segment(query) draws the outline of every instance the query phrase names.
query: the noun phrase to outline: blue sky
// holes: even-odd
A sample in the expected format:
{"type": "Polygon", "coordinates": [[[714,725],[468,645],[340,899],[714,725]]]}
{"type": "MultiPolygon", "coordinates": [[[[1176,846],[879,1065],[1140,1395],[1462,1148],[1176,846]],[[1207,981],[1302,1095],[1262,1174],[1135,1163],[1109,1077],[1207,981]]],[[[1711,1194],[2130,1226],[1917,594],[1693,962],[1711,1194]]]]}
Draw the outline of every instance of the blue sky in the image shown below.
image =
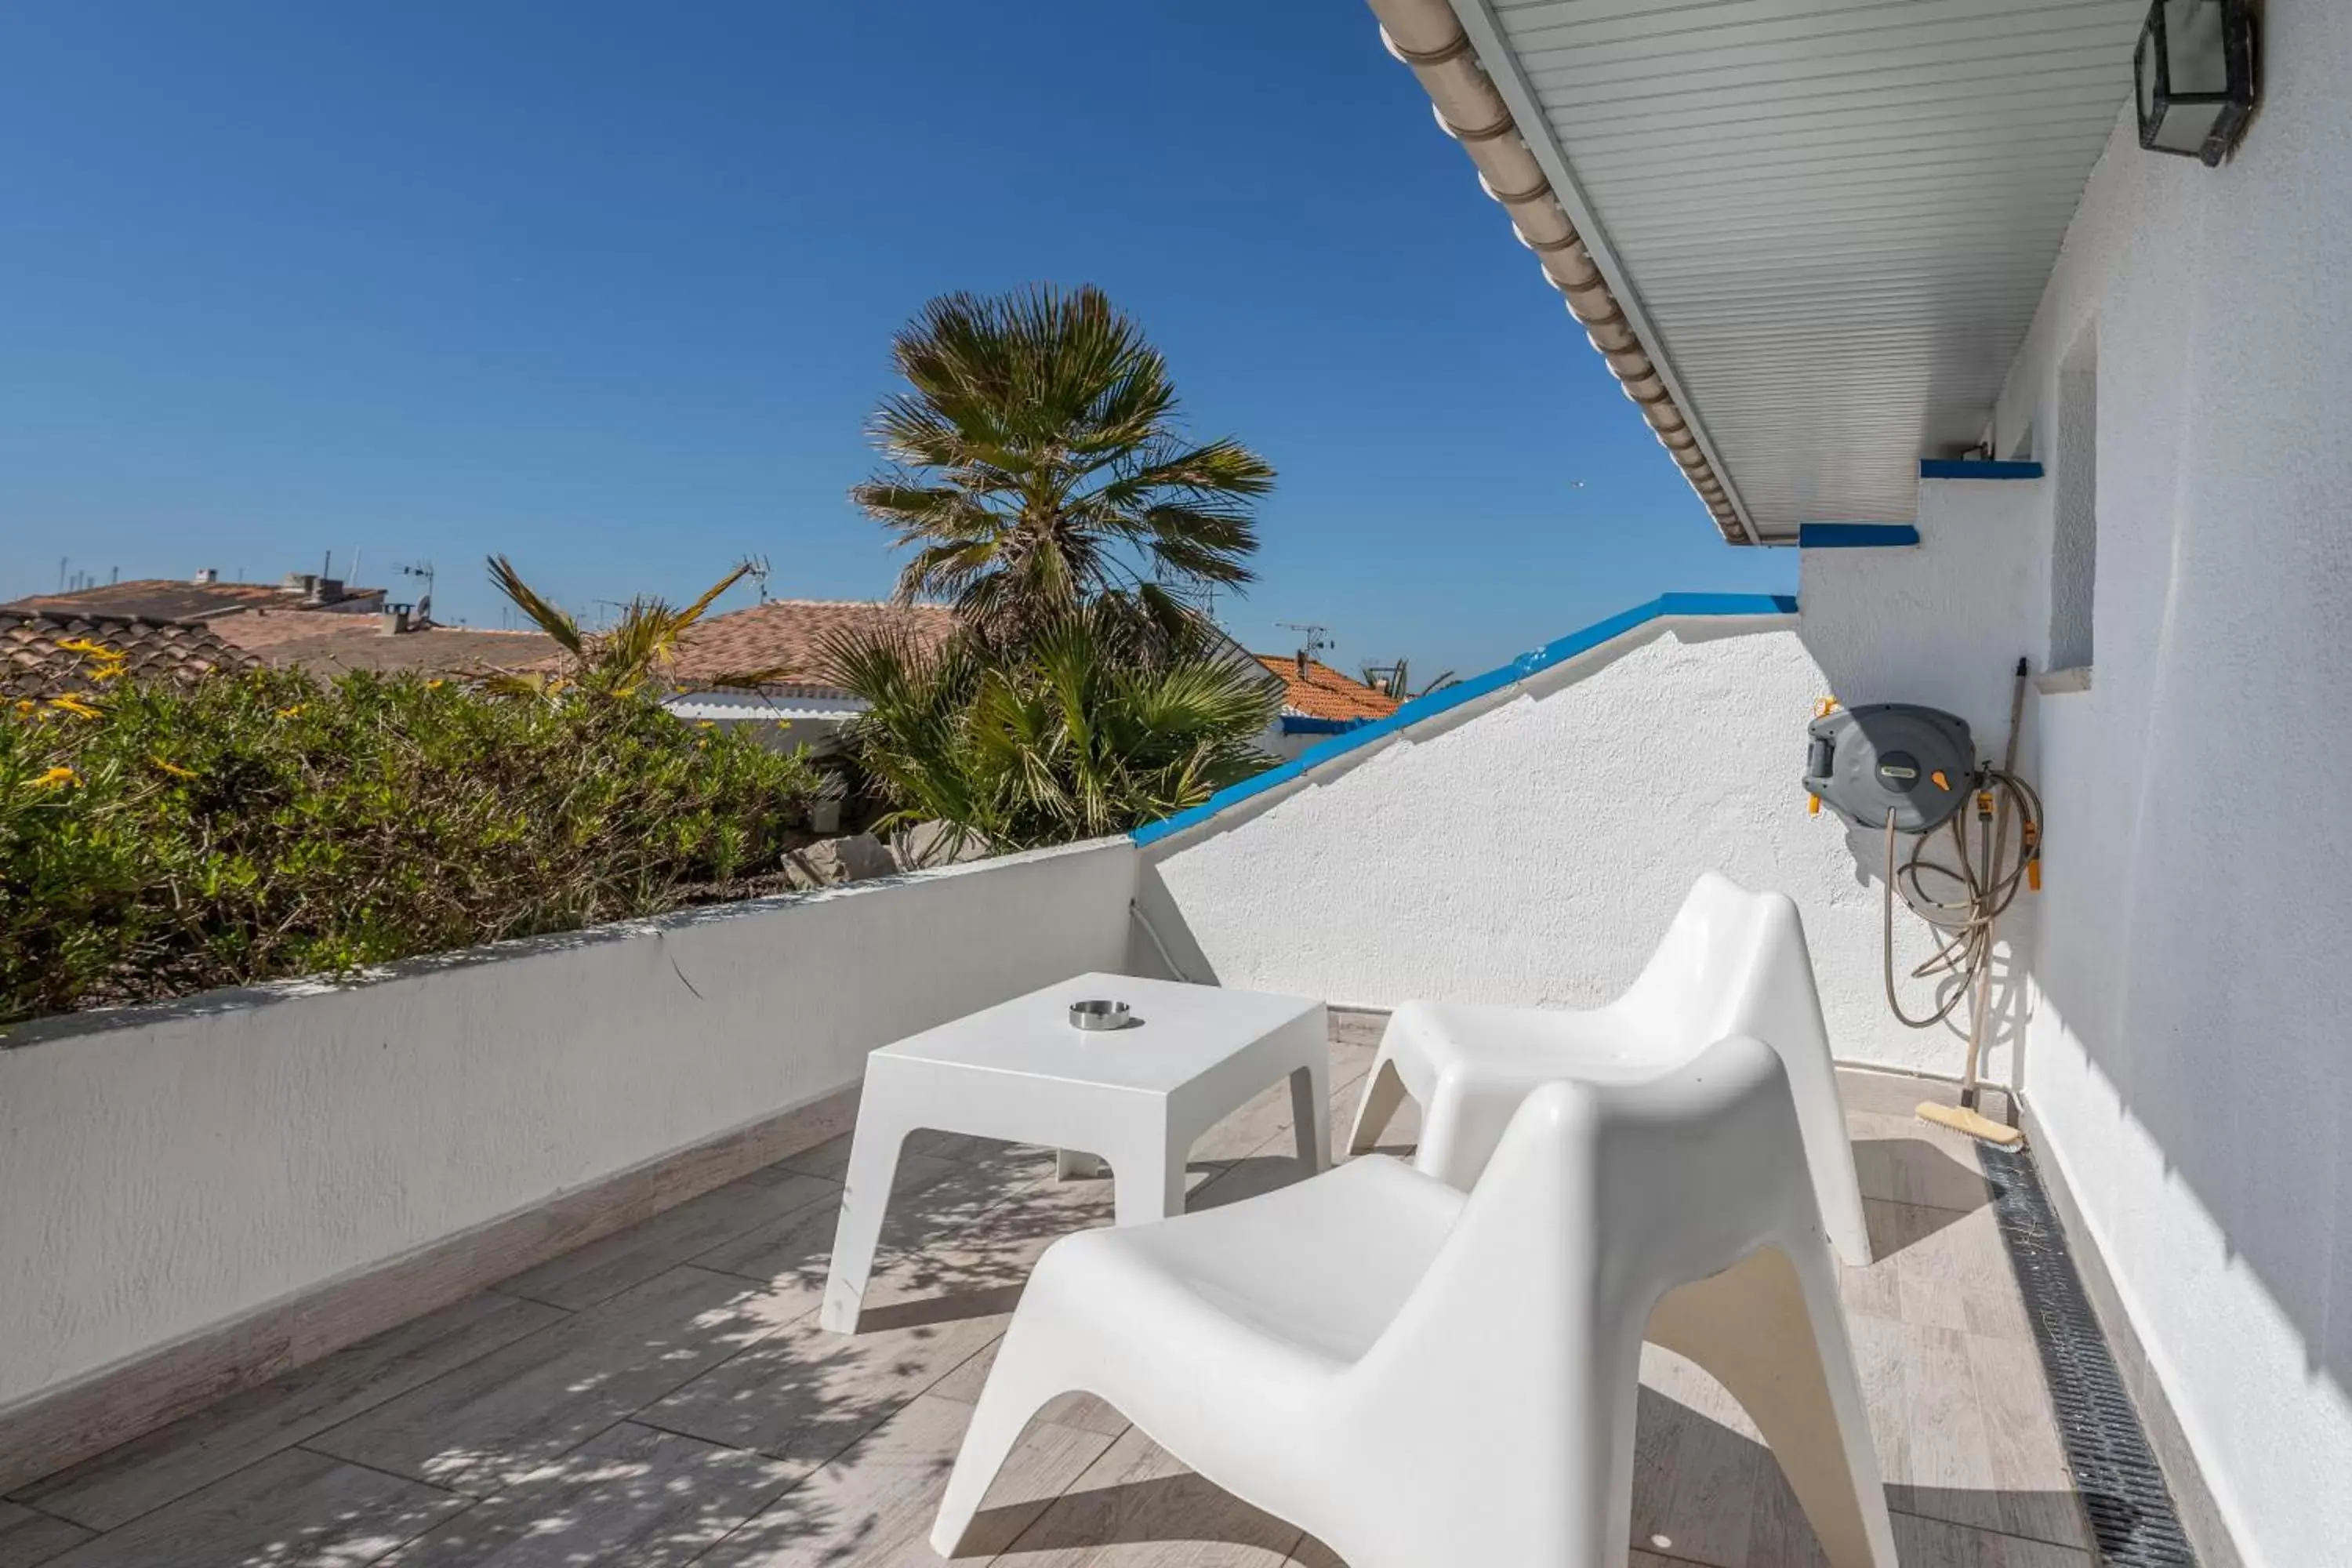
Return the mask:
{"type": "Polygon", "coordinates": [[[61,555],[100,576],[316,570],[326,551],[380,583],[394,562],[435,561],[442,617],[499,623],[480,561],[497,550],[575,609],[643,591],[689,596],[747,551],[767,554],[780,596],[879,597],[896,571],[881,531],[845,500],[873,463],[860,426],[889,384],[887,337],[929,295],[1047,280],[1103,286],[1169,355],[1195,430],[1240,437],[1278,466],[1255,589],[1224,617],[1255,647],[1292,647],[1285,620],[1328,624],[1343,667],[1406,654],[1420,670],[1479,668],[1664,590],[1789,590],[1794,553],[1727,548],[1570,320],[1356,0],[852,5],[471,1],[360,6],[236,0],[78,0],[0,13],[0,598],[55,587],[61,555]]]}

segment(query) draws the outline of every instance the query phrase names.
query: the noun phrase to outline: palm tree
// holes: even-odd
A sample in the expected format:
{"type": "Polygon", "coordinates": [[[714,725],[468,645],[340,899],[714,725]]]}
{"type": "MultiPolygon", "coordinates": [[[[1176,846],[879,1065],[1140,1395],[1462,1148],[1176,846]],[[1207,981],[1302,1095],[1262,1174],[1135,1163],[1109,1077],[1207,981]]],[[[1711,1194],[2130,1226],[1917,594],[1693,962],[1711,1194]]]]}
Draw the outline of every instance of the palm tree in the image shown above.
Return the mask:
{"type": "Polygon", "coordinates": [[[1230,437],[1195,445],[1177,424],[1178,401],[1164,359],[1098,289],[1039,288],[990,299],[960,293],[934,300],[893,341],[893,363],[913,389],[884,399],[867,431],[890,465],[851,491],[852,500],[916,550],[898,577],[899,597],[948,599],[982,636],[1014,638],[1109,592],[1163,605],[1254,580],[1246,560],[1257,546],[1253,503],[1272,488],[1274,469],[1230,437]]]}
{"type": "MultiPolygon", "coordinates": [[[[485,679],[482,689],[497,693],[536,697],[551,700],[572,689],[594,696],[626,699],[639,694],[674,664],[681,641],[721,595],[749,574],[750,564],[739,566],[688,605],[676,608],[659,597],[639,596],[630,600],[609,631],[584,633],[571,616],[541,595],[523,580],[508,557],[494,554],[488,559],[492,584],[560,647],[566,668],[502,673],[485,679]]],[[[698,680],[698,685],[718,688],[754,688],[783,678],[790,671],[776,667],[731,672],[698,680]]]]}
{"type": "Polygon", "coordinates": [[[893,808],[877,827],[932,819],[946,825],[950,853],[975,840],[1000,852],[1121,832],[1192,805],[1273,763],[1255,744],[1278,712],[1280,688],[1204,641],[1156,637],[1114,605],[1097,601],[1034,626],[1017,652],[961,635],[929,651],[888,627],[836,635],[824,645],[828,661],[869,706],[845,727],[848,749],[893,808]]]}

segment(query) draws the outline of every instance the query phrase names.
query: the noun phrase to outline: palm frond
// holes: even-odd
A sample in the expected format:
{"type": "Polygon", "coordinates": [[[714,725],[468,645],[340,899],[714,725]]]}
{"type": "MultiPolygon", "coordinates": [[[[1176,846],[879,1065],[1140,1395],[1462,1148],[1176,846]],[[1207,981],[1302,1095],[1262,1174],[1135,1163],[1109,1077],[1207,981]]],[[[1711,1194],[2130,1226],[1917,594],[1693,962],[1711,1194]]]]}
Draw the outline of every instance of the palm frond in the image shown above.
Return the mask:
{"type": "Polygon", "coordinates": [[[546,700],[551,700],[570,686],[570,682],[563,676],[549,671],[499,671],[486,675],[478,681],[478,689],[488,694],[546,700]]]}
{"type": "Polygon", "coordinates": [[[573,618],[543,598],[523,580],[509,558],[502,554],[492,554],[488,560],[489,578],[501,594],[565,651],[578,658],[583,653],[583,637],[573,618]]]}
{"type": "Polygon", "coordinates": [[[1252,507],[1274,484],[1272,466],[1232,439],[1191,443],[1177,426],[1179,405],[1165,360],[1097,289],[1038,287],[997,297],[951,294],[930,300],[894,339],[891,356],[908,388],[881,401],[866,431],[888,466],[852,489],[851,500],[915,552],[901,572],[900,595],[949,597],[967,618],[988,623],[1000,642],[1013,642],[1087,600],[1146,578],[1225,587],[1252,580],[1246,559],[1257,548],[1252,507]]]}
{"type": "Polygon", "coordinates": [[[672,614],[673,632],[681,634],[699,621],[719,597],[743,579],[752,570],[750,563],[737,566],[688,605],[672,614]]]}

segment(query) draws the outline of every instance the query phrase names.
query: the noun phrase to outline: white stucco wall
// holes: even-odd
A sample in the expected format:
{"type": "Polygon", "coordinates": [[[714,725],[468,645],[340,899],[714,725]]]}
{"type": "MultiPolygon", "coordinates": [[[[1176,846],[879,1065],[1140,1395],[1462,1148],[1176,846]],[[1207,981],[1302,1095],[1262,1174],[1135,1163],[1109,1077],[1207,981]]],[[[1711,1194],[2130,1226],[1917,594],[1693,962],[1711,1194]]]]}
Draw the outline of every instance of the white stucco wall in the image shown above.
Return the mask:
{"type": "Polygon", "coordinates": [[[2252,1562],[2285,1568],[2352,1561],[2352,826],[2334,805],[2338,782],[2352,775],[2352,9],[2338,0],[2271,0],[2264,9],[2263,104],[2234,160],[2219,171],[2138,152],[2123,122],[2092,180],[1998,419],[2002,451],[2056,406],[2062,364],[2089,333],[2095,337],[2097,542],[2092,689],[2041,703],[2052,837],[2023,1080],[2053,1159],[2063,1168],[2239,1544],[2252,1562]]]}
{"type": "Polygon", "coordinates": [[[0,1047],[0,1409],[119,1360],[627,1168],[829,1095],[860,1080],[866,1052],[906,1034],[1082,971],[1123,966],[1135,850],[1124,838],[414,963],[352,986],[292,985],[25,1026],[0,1047]]]}
{"type": "MultiPolygon", "coordinates": [[[[1182,929],[1168,938],[1179,959],[1225,984],[1307,992],[1360,1005],[1437,996],[1528,1005],[1593,1005],[1631,983],[1699,872],[1711,868],[1798,900],[1816,961],[1833,1047],[1842,1058],[1957,1075],[1963,1045],[1957,1030],[1912,1033],[1893,1023],[1881,998],[1880,839],[1804,810],[1804,731],[1819,698],[1925,700],[2006,724],[2007,686],[2000,665],[1976,658],[1958,673],[1935,667],[1948,650],[1942,618],[2008,583],[1954,542],[1979,519],[1956,500],[1946,531],[1926,522],[1928,547],[1900,552],[1921,585],[1906,612],[1901,595],[1881,596],[1870,616],[1908,616],[1915,681],[1884,645],[1842,615],[1661,620],[1527,683],[1513,699],[1458,724],[1400,741],[1253,814],[1245,808],[1147,849],[1147,915],[1182,929]]],[[[1925,927],[1898,911],[1898,954],[1906,969],[1932,950],[1925,927]]],[[[1916,1008],[1927,994],[1916,983],[1905,994],[1916,1008]]]]}

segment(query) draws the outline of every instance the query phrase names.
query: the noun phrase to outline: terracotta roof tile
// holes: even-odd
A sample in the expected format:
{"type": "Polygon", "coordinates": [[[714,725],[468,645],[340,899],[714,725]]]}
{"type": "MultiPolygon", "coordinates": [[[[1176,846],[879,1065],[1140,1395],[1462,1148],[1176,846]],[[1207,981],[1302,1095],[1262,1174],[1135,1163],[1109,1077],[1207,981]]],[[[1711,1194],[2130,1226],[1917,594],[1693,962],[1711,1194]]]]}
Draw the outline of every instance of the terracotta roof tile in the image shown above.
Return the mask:
{"type": "Polygon", "coordinates": [[[125,667],[133,679],[188,682],[217,671],[249,668],[256,662],[251,655],[230,645],[204,626],[100,615],[56,616],[0,609],[0,692],[12,699],[44,698],[94,689],[102,684],[91,679],[92,654],[63,644],[86,642],[125,654],[125,667]]]}
{"type": "Polygon", "coordinates": [[[1297,716],[1337,721],[1381,719],[1397,710],[1400,700],[1318,661],[1308,660],[1303,674],[1298,660],[1293,656],[1254,655],[1257,661],[1283,681],[1286,689],[1285,711],[1297,716]]]}
{"type": "Polygon", "coordinates": [[[926,650],[945,640],[954,629],[955,613],[946,605],[900,605],[854,601],[778,600],[714,617],[699,626],[683,646],[674,676],[683,683],[746,669],[782,667],[795,684],[835,686],[839,676],[821,652],[821,642],[835,633],[888,627],[900,630],[926,650]]]}
{"type": "Polygon", "coordinates": [[[954,611],[944,605],[905,605],[861,601],[775,600],[707,619],[685,640],[671,674],[673,684],[688,689],[722,675],[780,667],[785,673],[770,689],[803,696],[843,695],[838,674],[824,658],[820,645],[835,633],[886,626],[899,627],[925,649],[936,646],[952,633],[954,611]]]}

